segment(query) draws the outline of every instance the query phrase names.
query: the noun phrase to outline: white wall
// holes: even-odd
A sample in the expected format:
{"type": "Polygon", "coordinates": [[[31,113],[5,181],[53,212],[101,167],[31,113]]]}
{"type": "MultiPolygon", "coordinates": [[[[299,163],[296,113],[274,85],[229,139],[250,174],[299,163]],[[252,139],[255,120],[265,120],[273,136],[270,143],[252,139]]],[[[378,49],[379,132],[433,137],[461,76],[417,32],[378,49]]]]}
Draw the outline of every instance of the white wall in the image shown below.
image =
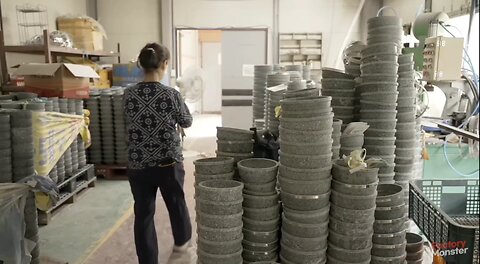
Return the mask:
{"type": "MultiPolygon", "coordinates": [[[[47,8],[48,14],[48,26],[50,31],[56,30],[56,17],[64,15],[86,15],[87,11],[87,0],[34,0],[36,1],[28,0],[1,0],[2,14],[2,19],[4,31],[5,45],[19,45],[19,37],[17,23],[16,6],[26,4],[24,3],[29,3],[33,5],[41,5],[47,8]]],[[[37,62],[43,62],[45,61],[43,56],[38,56],[19,54],[7,54],[7,64],[9,67],[20,63],[37,62]]],[[[9,72],[14,71],[10,69],[9,72]]]]}
{"type": "Polygon", "coordinates": [[[116,50],[117,43],[120,43],[121,51],[121,58],[122,62],[126,62],[136,58],[141,48],[148,42],[159,42],[161,34],[161,15],[160,2],[157,0],[143,0],[139,1],[123,0],[97,0],[98,16],[98,20],[104,27],[107,33],[108,37],[104,44],[106,50],[116,50]]]}

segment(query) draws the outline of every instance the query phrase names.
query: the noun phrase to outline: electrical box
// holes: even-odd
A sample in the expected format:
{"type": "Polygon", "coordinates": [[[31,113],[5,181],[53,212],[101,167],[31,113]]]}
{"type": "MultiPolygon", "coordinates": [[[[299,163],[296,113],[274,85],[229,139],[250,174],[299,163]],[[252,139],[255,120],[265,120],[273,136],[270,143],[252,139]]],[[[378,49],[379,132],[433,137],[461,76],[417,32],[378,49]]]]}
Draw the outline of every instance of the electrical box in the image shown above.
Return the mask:
{"type": "Polygon", "coordinates": [[[451,38],[440,36],[436,37],[428,38],[425,41],[423,67],[423,79],[427,81],[450,81],[459,80],[461,77],[461,72],[463,53],[463,48],[464,42],[463,38],[451,38]]]}

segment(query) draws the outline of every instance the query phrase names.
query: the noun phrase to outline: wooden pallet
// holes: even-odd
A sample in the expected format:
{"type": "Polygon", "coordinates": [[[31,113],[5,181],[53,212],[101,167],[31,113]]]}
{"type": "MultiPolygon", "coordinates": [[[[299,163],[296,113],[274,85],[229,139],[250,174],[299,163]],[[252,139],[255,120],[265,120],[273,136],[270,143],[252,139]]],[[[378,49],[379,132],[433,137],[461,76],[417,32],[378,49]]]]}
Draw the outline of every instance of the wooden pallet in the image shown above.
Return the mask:
{"type": "Polygon", "coordinates": [[[78,198],[84,191],[90,187],[94,187],[97,179],[94,172],[95,172],[93,164],[89,164],[84,167],[74,172],[73,176],[70,177],[63,182],[58,185],[60,193],[60,197],[55,206],[46,211],[38,211],[38,221],[39,225],[48,225],[54,215],[60,211],[59,209],[63,207],[63,205],[68,204],[75,203],[78,198]]]}
{"type": "Polygon", "coordinates": [[[99,177],[102,177],[108,180],[128,180],[127,173],[127,166],[125,165],[95,165],[95,175],[99,177]]]}

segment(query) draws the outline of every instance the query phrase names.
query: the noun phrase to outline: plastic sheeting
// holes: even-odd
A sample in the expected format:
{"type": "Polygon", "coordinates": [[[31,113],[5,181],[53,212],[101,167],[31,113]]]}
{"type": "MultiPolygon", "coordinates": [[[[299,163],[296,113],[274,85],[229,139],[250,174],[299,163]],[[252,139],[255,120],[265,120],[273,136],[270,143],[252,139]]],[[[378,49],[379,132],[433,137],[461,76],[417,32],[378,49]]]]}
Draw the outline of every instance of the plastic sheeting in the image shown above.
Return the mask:
{"type": "Polygon", "coordinates": [[[25,231],[24,211],[26,199],[30,187],[24,184],[9,183],[7,184],[0,184],[0,260],[5,264],[25,264],[30,263],[31,257],[29,253],[36,246],[35,242],[29,240],[24,237],[25,231]]]}
{"type": "Polygon", "coordinates": [[[82,116],[65,114],[53,112],[33,112],[32,118],[33,120],[34,146],[35,154],[34,159],[36,172],[40,176],[48,176],[49,173],[56,164],[60,158],[80,133],[86,147],[90,146],[91,142],[90,135],[88,128],[88,120],[82,116]]]}

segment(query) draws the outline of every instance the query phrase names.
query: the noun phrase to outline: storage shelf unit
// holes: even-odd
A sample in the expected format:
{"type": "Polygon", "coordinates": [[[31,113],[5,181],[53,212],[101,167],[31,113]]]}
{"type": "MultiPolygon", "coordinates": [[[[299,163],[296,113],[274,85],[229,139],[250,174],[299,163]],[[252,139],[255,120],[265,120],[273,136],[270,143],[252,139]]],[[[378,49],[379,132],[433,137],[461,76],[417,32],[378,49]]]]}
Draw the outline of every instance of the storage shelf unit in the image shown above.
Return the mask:
{"type": "Polygon", "coordinates": [[[321,62],[322,58],[322,33],[279,33],[279,63],[284,65],[295,64],[303,64],[312,63],[312,69],[320,69],[322,64],[321,62]]]}
{"type": "Polygon", "coordinates": [[[4,36],[3,31],[0,31],[0,65],[2,72],[2,84],[9,83],[8,66],[6,58],[6,53],[18,53],[38,55],[45,55],[45,63],[54,63],[58,61],[58,57],[84,57],[89,59],[93,59],[103,57],[116,57],[120,64],[120,47],[118,43],[117,48],[117,52],[97,51],[89,51],[72,48],[61,47],[50,44],[49,39],[49,32],[46,30],[43,31],[43,45],[4,45],[4,36]]]}

